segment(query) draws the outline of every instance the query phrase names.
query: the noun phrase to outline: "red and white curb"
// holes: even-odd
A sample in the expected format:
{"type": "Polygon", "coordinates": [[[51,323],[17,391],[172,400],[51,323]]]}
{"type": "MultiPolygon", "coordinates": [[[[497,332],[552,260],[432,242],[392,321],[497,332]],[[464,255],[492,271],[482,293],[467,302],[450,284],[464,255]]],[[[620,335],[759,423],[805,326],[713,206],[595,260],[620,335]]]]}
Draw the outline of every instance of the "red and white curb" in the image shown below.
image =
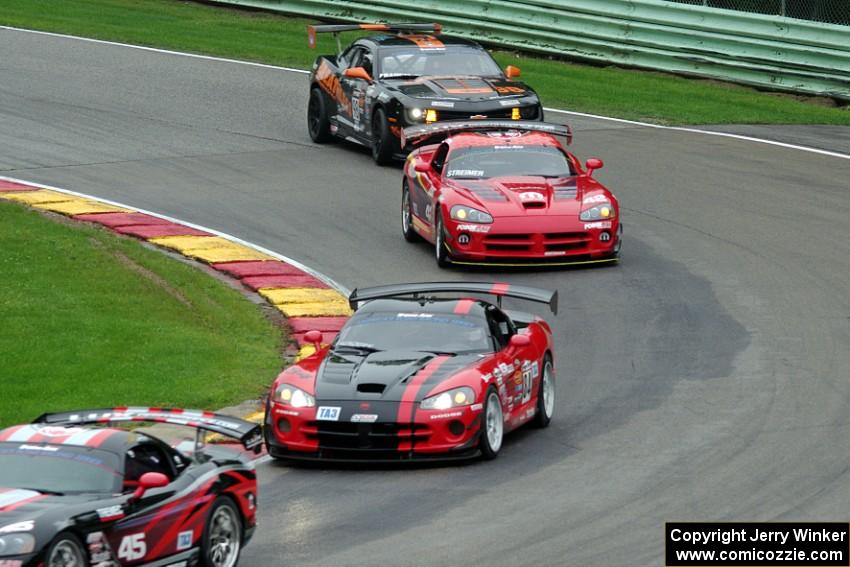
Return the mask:
{"type": "MultiPolygon", "coordinates": [[[[153,212],[78,192],[0,175],[0,199],[22,203],[37,209],[59,213],[78,221],[97,224],[122,235],[134,237],[181,254],[189,258],[202,262],[236,280],[249,289],[257,293],[286,316],[294,338],[299,347],[298,359],[308,356],[316,349],[304,339],[306,331],[321,330],[325,344],[332,341],[351,314],[347,299],[349,291],[328,277],[288,257],[222,232],[153,212]]],[[[262,421],[262,411],[244,417],[252,421],[262,421]]]]}

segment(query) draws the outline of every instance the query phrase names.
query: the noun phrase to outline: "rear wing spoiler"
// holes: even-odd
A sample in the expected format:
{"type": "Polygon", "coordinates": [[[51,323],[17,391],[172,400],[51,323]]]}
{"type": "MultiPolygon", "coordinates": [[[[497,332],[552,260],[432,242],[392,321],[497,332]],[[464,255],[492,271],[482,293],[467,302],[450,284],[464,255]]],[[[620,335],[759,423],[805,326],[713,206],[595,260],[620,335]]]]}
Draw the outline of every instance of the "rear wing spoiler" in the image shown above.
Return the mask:
{"type": "Polygon", "coordinates": [[[349,303],[352,309],[356,311],[358,302],[376,299],[408,296],[417,297],[430,293],[473,293],[489,295],[495,295],[500,307],[502,297],[509,297],[547,304],[553,314],[557,314],[558,300],[558,292],[527,286],[504,283],[482,282],[432,282],[397,284],[355,289],[349,296],[349,303]]]}
{"type": "Polygon", "coordinates": [[[263,444],[261,426],[235,417],[199,410],[144,407],[120,407],[108,409],[97,409],[58,413],[44,413],[32,423],[60,425],[104,424],[122,422],[152,422],[186,426],[236,439],[249,451],[260,452],[263,444]]]}
{"type": "Polygon", "coordinates": [[[525,120],[458,120],[411,126],[401,131],[401,147],[404,148],[408,145],[421,145],[426,142],[437,139],[442,140],[457,133],[464,132],[504,131],[509,130],[525,132],[542,132],[557,136],[565,137],[568,145],[572,142],[572,131],[570,127],[565,125],[525,120]]]}
{"type": "Polygon", "coordinates": [[[308,25],[308,44],[311,49],[316,48],[316,33],[333,33],[337,41],[337,45],[340,52],[341,51],[338,34],[341,32],[352,31],[383,31],[393,33],[428,32],[435,34],[439,34],[443,27],[437,23],[405,23],[367,24],[340,24],[318,25],[308,25]]]}

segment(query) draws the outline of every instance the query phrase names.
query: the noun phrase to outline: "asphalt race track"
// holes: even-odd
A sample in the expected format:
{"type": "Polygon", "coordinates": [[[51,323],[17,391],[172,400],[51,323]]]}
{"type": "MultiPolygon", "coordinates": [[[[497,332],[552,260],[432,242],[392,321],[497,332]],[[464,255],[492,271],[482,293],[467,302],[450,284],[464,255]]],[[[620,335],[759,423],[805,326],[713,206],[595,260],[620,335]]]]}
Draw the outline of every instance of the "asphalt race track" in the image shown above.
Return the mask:
{"type": "Polygon", "coordinates": [[[596,174],[621,198],[625,226],[624,261],[616,267],[519,273],[440,271],[428,246],[406,244],[400,231],[400,168],[376,168],[366,152],[347,145],[314,146],[306,133],[307,78],[301,74],[0,29],[0,174],[54,185],[115,200],[221,230],[300,260],[351,288],[389,282],[455,278],[504,280],[560,289],[562,310],[556,319],[558,394],[556,417],[549,429],[510,435],[499,459],[489,463],[410,469],[293,469],[269,463],[261,464],[260,530],[244,553],[241,565],[563,565],[656,566],[663,564],[663,522],[670,520],[847,520],[850,497],[850,161],[738,140],[587,119],[575,120],[575,153],[603,158],[607,166],[596,174]]]}

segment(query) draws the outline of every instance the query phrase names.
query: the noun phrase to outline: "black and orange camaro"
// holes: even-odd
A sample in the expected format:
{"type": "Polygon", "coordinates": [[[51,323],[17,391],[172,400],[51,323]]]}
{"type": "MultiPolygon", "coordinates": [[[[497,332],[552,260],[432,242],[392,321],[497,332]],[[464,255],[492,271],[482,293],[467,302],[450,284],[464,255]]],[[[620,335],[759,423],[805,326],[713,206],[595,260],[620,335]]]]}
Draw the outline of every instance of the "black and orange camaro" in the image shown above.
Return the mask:
{"type": "Polygon", "coordinates": [[[440,35],[440,24],[344,24],[312,26],[308,28],[311,47],[316,45],[316,33],[338,33],[346,31],[375,31],[384,33],[358,39],[336,55],[324,55],[317,58],[311,70],[308,112],[308,129],[313,142],[324,143],[340,137],[372,148],[372,156],[379,165],[403,157],[400,135],[402,129],[411,126],[451,120],[488,119],[543,120],[543,110],[537,94],[527,85],[515,80],[521,74],[518,68],[508,65],[503,71],[486,50],[473,41],[440,35]]]}

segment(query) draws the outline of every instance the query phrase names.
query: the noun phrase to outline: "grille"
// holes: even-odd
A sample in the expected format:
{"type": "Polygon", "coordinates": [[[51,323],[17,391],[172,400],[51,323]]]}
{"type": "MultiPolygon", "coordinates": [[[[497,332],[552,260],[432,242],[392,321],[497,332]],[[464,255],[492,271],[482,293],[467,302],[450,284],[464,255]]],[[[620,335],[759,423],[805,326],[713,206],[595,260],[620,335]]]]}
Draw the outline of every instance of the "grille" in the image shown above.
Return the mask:
{"type": "Polygon", "coordinates": [[[438,117],[440,121],[447,120],[465,120],[472,119],[473,116],[482,117],[489,119],[511,119],[511,108],[501,109],[502,108],[486,111],[469,113],[467,112],[452,111],[440,109],[438,111],[438,117]]]}
{"type": "Polygon", "coordinates": [[[574,251],[588,247],[591,238],[588,232],[565,232],[561,233],[553,233],[531,234],[526,233],[510,234],[488,234],[484,239],[484,245],[487,251],[498,253],[511,253],[531,251],[535,249],[539,252],[574,251]]]}
{"type": "Polygon", "coordinates": [[[408,442],[413,443],[425,441],[431,436],[430,428],[426,425],[420,424],[375,423],[371,424],[365,423],[334,422],[322,421],[310,421],[308,426],[318,431],[314,433],[306,433],[306,437],[319,440],[322,449],[332,449],[382,452],[383,451],[396,451],[400,442],[408,442]]]}

